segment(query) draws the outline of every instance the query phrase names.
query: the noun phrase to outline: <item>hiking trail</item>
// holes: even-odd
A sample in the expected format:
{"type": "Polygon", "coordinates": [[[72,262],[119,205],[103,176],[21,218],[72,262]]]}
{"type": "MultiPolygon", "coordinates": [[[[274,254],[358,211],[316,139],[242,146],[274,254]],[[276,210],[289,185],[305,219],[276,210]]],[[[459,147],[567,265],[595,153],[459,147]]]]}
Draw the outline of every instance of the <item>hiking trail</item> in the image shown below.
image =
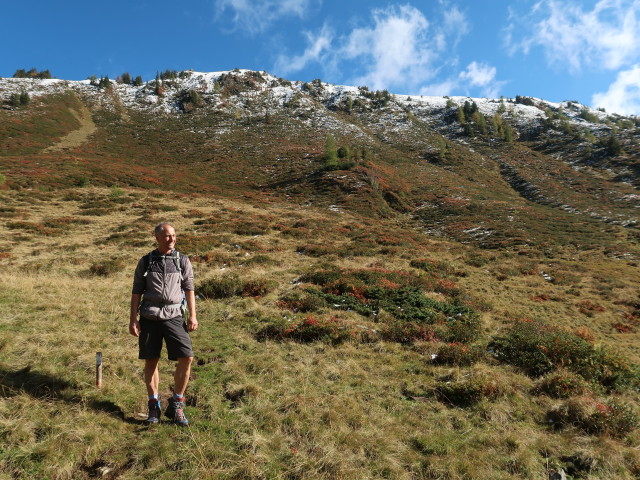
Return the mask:
{"type": "Polygon", "coordinates": [[[91,117],[91,113],[84,103],[82,103],[79,111],[74,109],[70,111],[80,123],[80,127],[64,136],[55,144],[46,148],[44,151],[45,153],[59,151],[74,148],[82,145],[87,142],[89,136],[96,130],[96,126],[91,117]]]}

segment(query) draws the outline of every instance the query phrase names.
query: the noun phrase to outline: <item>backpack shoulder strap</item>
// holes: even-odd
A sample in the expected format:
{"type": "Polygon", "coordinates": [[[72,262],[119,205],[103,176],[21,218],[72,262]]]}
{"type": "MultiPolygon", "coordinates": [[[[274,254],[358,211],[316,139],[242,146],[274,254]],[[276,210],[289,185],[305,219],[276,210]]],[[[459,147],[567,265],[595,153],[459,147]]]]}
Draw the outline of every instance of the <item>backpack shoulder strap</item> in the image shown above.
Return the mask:
{"type": "Polygon", "coordinates": [[[151,263],[151,259],[153,252],[153,250],[143,257],[144,267],[145,272],[143,276],[146,277],[148,274],[150,270],[151,263]]]}
{"type": "Polygon", "coordinates": [[[182,271],[182,268],[180,256],[180,252],[176,250],[175,251],[174,262],[178,271],[180,275],[180,280],[183,281],[184,279],[182,271]]]}

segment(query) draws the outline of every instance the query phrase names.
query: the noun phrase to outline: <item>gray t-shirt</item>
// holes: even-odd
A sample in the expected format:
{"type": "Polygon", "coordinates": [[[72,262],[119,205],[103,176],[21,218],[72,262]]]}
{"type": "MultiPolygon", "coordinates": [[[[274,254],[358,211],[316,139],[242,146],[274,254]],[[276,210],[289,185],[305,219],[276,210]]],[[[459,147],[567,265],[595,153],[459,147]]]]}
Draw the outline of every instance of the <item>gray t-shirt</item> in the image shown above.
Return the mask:
{"type": "Polygon", "coordinates": [[[182,281],[176,263],[177,251],[175,250],[166,255],[161,255],[156,248],[150,255],[147,268],[144,256],[139,260],[134,275],[132,294],[143,294],[140,310],[140,316],[147,319],[158,320],[164,320],[181,316],[181,305],[183,297],[183,290],[194,290],[194,278],[192,266],[187,256],[179,254],[179,260],[182,272],[182,281]]]}

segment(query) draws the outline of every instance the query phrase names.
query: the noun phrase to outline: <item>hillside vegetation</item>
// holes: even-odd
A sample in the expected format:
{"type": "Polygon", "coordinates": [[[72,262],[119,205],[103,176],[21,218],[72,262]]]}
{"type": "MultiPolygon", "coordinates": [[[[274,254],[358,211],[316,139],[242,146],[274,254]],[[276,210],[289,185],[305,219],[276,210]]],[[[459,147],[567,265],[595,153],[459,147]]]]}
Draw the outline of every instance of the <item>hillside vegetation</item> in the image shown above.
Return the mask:
{"type": "MultiPolygon", "coordinates": [[[[209,73],[183,72],[159,85],[97,87],[88,83],[25,79],[0,79],[0,97],[28,91],[30,104],[0,109],[0,251],[0,439],[0,478],[374,479],[541,479],[563,470],[571,479],[639,478],[640,292],[638,209],[638,120],[593,112],[573,101],[555,105],[535,99],[493,100],[396,96],[361,88],[287,82],[256,71],[209,73]],[[196,358],[186,401],[191,427],[182,429],[166,422],[152,428],[145,427],[146,401],[135,339],[126,332],[132,273],[136,260],[153,248],[152,226],[165,219],[176,226],[179,250],[190,257],[195,269],[200,329],[193,335],[196,358]],[[104,355],[104,388],[94,387],[95,352],[104,355]]],[[[161,361],[162,397],[170,395],[173,364],[161,361]]]]}

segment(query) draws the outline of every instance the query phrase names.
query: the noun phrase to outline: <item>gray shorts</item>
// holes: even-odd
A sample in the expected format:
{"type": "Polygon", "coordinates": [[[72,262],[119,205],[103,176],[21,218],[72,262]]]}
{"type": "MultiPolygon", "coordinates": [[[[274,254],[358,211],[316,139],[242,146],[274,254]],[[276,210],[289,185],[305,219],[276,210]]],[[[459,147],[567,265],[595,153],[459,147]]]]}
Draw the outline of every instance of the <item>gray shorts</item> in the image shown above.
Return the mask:
{"type": "Polygon", "coordinates": [[[179,316],[172,319],[164,320],[151,320],[140,317],[139,354],[139,359],[150,359],[159,358],[162,348],[163,339],[165,340],[169,360],[175,361],[179,358],[188,357],[193,357],[192,344],[183,317],[179,316]]]}

